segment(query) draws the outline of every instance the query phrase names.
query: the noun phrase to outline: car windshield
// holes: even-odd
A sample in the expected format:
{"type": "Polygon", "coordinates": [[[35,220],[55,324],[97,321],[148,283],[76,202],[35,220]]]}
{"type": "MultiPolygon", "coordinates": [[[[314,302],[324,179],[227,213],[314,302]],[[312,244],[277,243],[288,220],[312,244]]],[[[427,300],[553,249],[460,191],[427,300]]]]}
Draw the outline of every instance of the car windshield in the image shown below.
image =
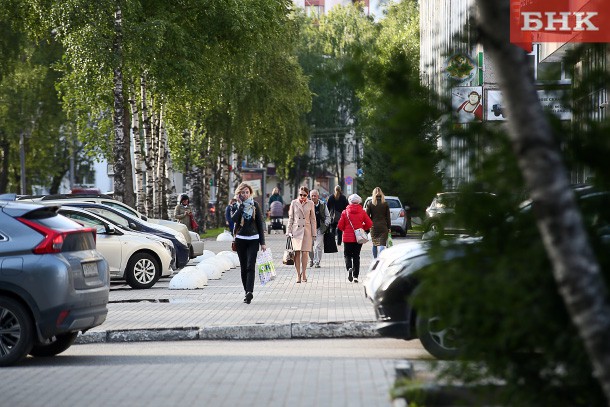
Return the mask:
{"type": "Polygon", "coordinates": [[[388,204],[389,208],[393,209],[396,208],[402,208],[402,207],[399,201],[394,199],[386,199],[386,201],[388,204]]]}

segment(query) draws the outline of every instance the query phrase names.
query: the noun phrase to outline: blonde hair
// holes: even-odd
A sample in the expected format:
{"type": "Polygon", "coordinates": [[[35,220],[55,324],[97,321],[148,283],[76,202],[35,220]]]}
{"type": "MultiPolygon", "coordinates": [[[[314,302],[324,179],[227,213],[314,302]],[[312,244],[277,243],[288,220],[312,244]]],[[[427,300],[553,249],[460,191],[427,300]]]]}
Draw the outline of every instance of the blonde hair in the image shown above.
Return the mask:
{"type": "Polygon", "coordinates": [[[243,182],[239,184],[235,190],[235,200],[240,194],[240,193],[246,189],[248,189],[250,193],[250,195],[253,195],[253,191],[252,187],[248,184],[244,182],[243,182]]]}
{"type": "Polygon", "coordinates": [[[385,203],[385,196],[382,191],[380,187],[375,187],[372,193],[371,199],[371,203],[372,205],[376,205],[377,203],[377,197],[381,197],[381,203],[385,203]]]}
{"type": "Polygon", "coordinates": [[[279,190],[276,186],[274,189],[273,187],[272,194],[272,195],[277,194],[279,194],[279,190]]]}
{"type": "Polygon", "coordinates": [[[340,196],[342,192],[342,190],[340,186],[338,185],[336,185],[334,189],[335,189],[334,195],[335,199],[338,199],[340,196]]]}

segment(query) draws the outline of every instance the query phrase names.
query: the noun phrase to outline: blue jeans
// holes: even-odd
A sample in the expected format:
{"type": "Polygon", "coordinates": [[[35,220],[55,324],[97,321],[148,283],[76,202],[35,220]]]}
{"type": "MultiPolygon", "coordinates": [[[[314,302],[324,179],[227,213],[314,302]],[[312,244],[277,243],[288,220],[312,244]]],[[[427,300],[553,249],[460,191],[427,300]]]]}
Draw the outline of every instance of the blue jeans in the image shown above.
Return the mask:
{"type": "Polygon", "coordinates": [[[377,258],[378,254],[379,254],[387,247],[385,246],[373,246],[372,249],[373,257],[376,258],[377,258]]]}

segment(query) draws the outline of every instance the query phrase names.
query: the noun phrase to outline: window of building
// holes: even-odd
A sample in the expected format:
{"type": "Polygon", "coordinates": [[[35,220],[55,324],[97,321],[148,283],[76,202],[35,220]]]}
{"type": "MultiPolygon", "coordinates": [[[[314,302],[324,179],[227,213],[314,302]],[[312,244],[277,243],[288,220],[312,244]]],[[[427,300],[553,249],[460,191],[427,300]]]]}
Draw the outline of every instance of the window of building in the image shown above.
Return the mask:
{"type": "Polygon", "coordinates": [[[324,5],[306,5],[305,8],[306,15],[311,18],[318,19],[324,14],[324,5]]]}

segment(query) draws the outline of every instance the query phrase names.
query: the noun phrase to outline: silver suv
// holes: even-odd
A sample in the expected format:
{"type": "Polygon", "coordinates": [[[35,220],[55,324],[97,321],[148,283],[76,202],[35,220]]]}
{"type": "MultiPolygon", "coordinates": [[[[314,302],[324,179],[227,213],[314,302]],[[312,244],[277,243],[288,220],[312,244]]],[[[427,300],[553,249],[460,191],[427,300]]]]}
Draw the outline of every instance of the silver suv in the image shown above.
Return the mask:
{"type": "Polygon", "coordinates": [[[107,262],[96,249],[96,229],[85,228],[57,213],[58,207],[0,200],[0,367],[16,363],[28,354],[40,357],[60,354],[71,346],[80,331],[84,332],[103,323],[106,319],[109,294],[109,272],[107,262]]]}

